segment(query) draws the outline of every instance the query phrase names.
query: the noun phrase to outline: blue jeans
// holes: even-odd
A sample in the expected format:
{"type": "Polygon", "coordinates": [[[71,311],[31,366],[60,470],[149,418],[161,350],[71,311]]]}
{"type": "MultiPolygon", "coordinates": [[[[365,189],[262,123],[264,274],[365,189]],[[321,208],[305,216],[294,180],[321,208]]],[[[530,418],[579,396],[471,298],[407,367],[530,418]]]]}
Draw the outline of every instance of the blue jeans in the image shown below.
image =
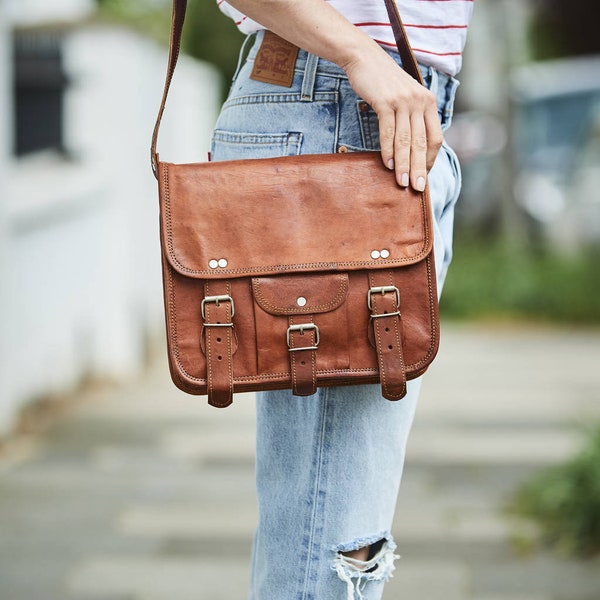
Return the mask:
{"type": "MultiPolygon", "coordinates": [[[[393,571],[396,545],[390,533],[404,461],[406,443],[415,411],[421,379],[409,382],[407,395],[398,403],[382,399],[379,385],[323,388],[310,398],[293,396],[288,390],[257,394],[257,446],[256,469],[259,521],[254,540],[250,600],[375,600],[381,598],[384,584],[393,571]],[[354,560],[341,553],[367,546],[373,549],[368,562],[354,560]]],[[[337,66],[300,50],[290,89],[249,79],[254,59],[263,34],[249,37],[255,42],[237,72],[212,136],[212,161],[232,159],[380,149],[377,114],[352,91],[344,72],[337,66]]],[[[460,170],[454,153],[445,143],[428,177],[434,220],[434,244],[438,285],[440,291],[451,259],[453,214],[460,187],[460,170]]],[[[442,129],[449,127],[457,81],[426,67],[421,67],[426,85],[436,94],[442,129]]],[[[399,63],[398,55],[390,53],[399,63]]]]}

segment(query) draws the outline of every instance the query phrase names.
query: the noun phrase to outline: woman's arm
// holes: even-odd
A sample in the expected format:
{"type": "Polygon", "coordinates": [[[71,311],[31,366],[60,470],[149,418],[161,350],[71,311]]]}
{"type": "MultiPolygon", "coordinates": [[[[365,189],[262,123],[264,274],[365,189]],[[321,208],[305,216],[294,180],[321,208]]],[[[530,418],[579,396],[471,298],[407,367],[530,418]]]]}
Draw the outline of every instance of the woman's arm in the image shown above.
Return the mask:
{"type": "Polygon", "coordinates": [[[384,164],[395,171],[397,182],[403,186],[411,185],[418,190],[424,189],[427,172],[432,166],[443,139],[434,96],[400,68],[380,46],[323,0],[227,0],[230,4],[262,25],[301,48],[337,64],[344,69],[355,92],[372,106],[379,118],[381,153],[384,164]]]}

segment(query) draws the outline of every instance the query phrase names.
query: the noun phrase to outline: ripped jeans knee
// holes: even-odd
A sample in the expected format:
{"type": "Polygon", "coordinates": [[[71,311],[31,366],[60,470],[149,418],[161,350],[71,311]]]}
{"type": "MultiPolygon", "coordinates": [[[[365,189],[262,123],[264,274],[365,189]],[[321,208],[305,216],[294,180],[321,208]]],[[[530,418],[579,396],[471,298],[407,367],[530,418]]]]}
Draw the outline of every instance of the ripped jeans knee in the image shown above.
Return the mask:
{"type": "Polygon", "coordinates": [[[347,600],[364,600],[364,591],[369,582],[385,582],[392,576],[395,569],[394,560],[400,557],[394,553],[396,546],[391,535],[377,535],[371,539],[365,538],[335,547],[336,555],[331,568],[336,571],[339,577],[347,586],[347,600]],[[364,561],[343,554],[365,547],[371,547],[368,560],[364,561]]]}

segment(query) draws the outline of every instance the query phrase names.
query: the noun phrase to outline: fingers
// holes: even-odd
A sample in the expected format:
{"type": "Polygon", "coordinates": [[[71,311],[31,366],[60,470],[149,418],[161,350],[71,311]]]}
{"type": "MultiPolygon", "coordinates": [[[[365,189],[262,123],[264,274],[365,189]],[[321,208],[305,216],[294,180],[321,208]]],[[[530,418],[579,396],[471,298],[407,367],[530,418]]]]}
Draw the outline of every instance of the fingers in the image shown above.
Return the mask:
{"type": "Polygon", "coordinates": [[[404,187],[411,185],[416,191],[424,191],[428,172],[434,163],[443,140],[443,136],[437,112],[437,108],[434,96],[427,90],[420,87],[410,98],[406,99],[393,109],[379,114],[380,136],[382,159],[387,168],[394,170],[398,184],[404,187]]]}
{"type": "Polygon", "coordinates": [[[394,171],[399,185],[403,187],[411,186],[422,192],[426,184],[427,174],[432,167],[443,140],[435,96],[407,73],[398,67],[395,61],[377,45],[375,54],[367,61],[365,57],[347,64],[345,68],[351,86],[360,97],[371,106],[378,116],[382,162],[387,168],[394,171]]]}
{"type": "Polygon", "coordinates": [[[407,187],[410,183],[410,165],[411,151],[410,142],[411,138],[410,133],[411,129],[409,115],[404,112],[390,110],[386,112],[380,112],[379,116],[380,143],[382,159],[387,168],[395,171],[397,181],[400,186],[407,187]]]}
{"type": "Polygon", "coordinates": [[[423,116],[418,114],[412,114],[410,121],[410,183],[413,188],[418,191],[423,191],[425,187],[427,175],[427,161],[428,145],[427,132],[423,116]]]}
{"type": "Polygon", "coordinates": [[[426,112],[424,116],[425,125],[427,132],[428,145],[427,149],[426,162],[428,172],[432,168],[443,142],[443,135],[436,105],[434,105],[433,109],[426,112]]]}
{"type": "Polygon", "coordinates": [[[381,110],[378,114],[379,123],[380,141],[381,154],[384,165],[391,170],[395,170],[395,157],[394,142],[396,127],[394,110],[389,110],[385,111],[381,110]]]}

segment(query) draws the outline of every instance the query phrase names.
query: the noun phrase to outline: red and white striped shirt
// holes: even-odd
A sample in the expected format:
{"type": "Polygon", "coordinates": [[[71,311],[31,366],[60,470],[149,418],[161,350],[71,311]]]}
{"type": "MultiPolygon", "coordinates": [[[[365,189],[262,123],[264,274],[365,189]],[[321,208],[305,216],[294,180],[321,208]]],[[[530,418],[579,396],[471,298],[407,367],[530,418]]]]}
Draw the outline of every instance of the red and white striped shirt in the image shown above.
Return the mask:
{"type": "MultiPolygon", "coordinates": [[[[453,76],[460,70],[467,31],[473,8],[473,0],[396,0],[398,8],[413,50],[418,61],[453,76]]],[[[384,47],[395,48],[395,42],[383,0],[325,0],[355,25],[359,27],[384,47]]],[[[220,9],[234,20],[241,31],[247,34],[256,32],[263,27],[232,7],[224,0],[217,0],[220,9]]]]}

